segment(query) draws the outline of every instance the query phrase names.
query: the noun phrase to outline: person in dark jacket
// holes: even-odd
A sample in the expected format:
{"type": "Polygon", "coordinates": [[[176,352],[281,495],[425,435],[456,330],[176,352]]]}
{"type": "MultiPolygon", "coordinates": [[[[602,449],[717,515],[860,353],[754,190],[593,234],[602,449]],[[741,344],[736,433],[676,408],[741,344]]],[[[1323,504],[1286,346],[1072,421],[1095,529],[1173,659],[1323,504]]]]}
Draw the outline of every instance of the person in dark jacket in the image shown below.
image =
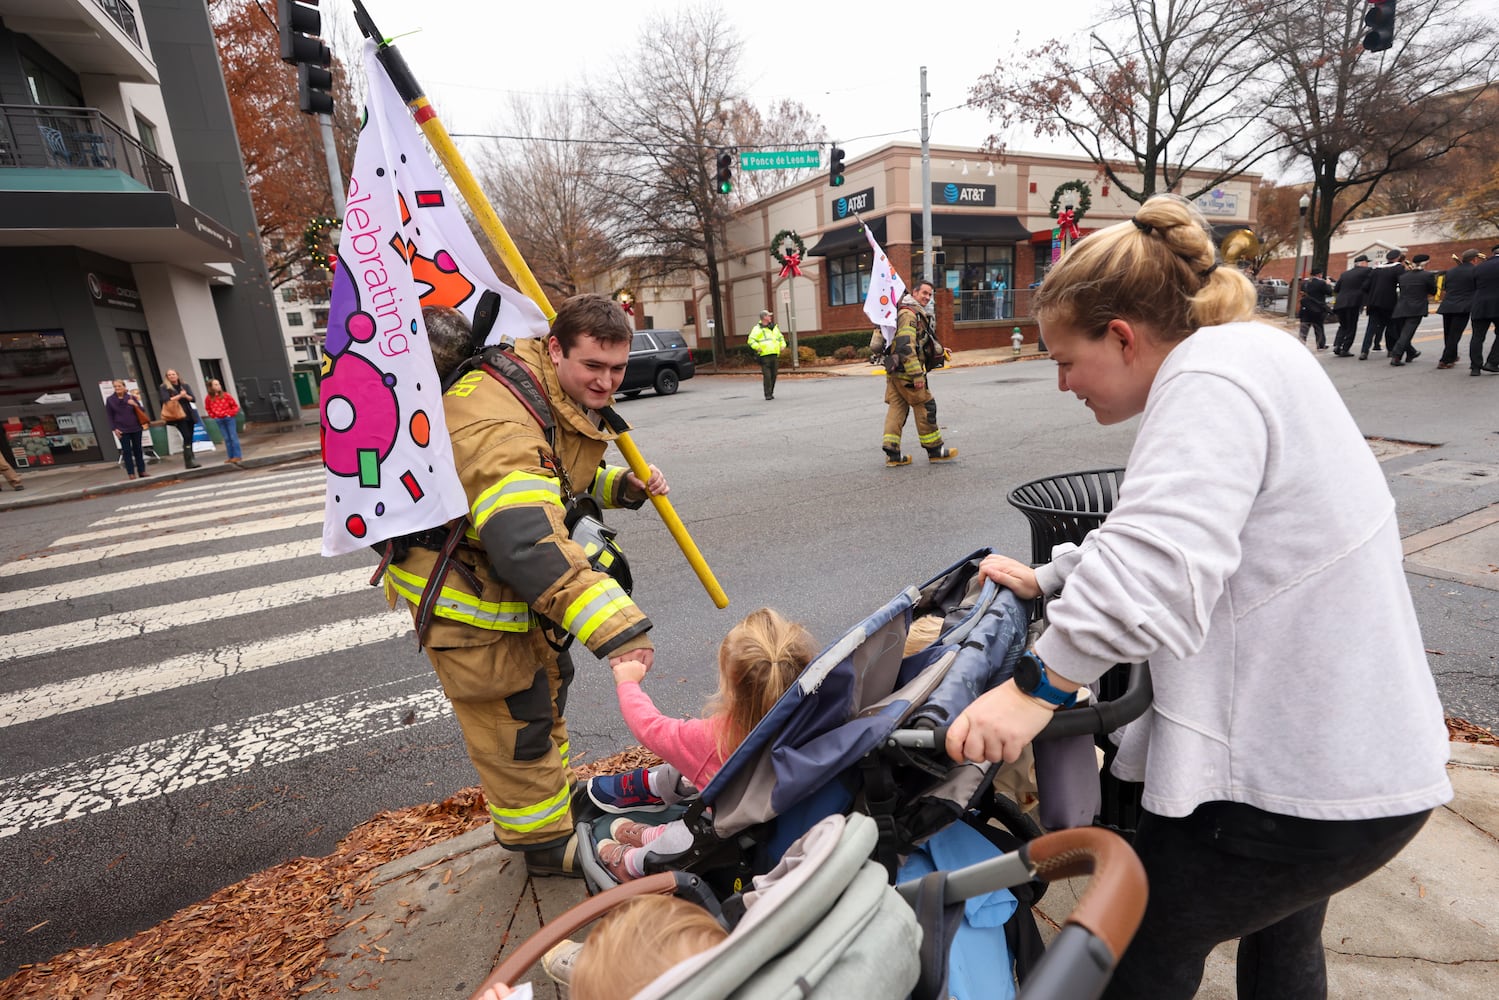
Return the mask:
{"type": "Polygon", "coordinates": [[[1357,332],[1358,319],[1367,301],[1368,286],[1373,275],[1368,266],[1370,258],[1366,255],[1361,254],[1354,259],[1354,267],[1342,273],[1334,285],[1334,309],[1339,323],[1334,339],[1333,352],[1336,357],[1352,357],[1352,348],[1357,332]]]}
{"type": "Polygon", "coordinates": [[[168,369],[164,382],[159,387],[159,401],[164,405],[169,400],[176,400],[185,414],[184,418],[167,422],[177,429],[182,439],[185,468],[190,469],[199,467],[193,452],[193,428],[198,422],[197,412],[194,406],[195,394],[189,385],[181,380],[179,374],[174,370],[168,369]]]}
{"type": "Polygon", "coordinates": [[[142,435],[148,421],[136,390],[127,390],[124,380],[117,379],[113,381],[113,394],[106,399],[105,406],[110,428],[119,435],[122,460],[129,479],[144,478],[149,475],[146,470],[142,444],[142,435]]]}
{"type": "Polygon", "coordinates": [[[1444,350],[1438,364],[1439,369],[1453,368],[1459,356],[1459,344],[1469,320],[1475,285],[1474,276],[1475,262],[1484,256],[1476,249],[1470,249],[1463,252],[1457,265],[1445,272],[1442,279],[1441,296],[1437,311],[1443,318],[1444,350]]]}
{"type": "Polygon", "coordinates": [[[1404,254],[1398,250],[1389,250],[1386,255],[1386,263],[1372,269],[1367,304],[1368,321],[1359,357],[1361,361],[1367,359],[1371,349],[1376,350],[1390,346],[1390,323],[1398,295],[1397,286],[1398,276],[1406,271],[1403,264],[1404,254]]]}
{"type": "Polygon", "coordinates": [[[1324,327],[1325,318],[1328,312],[1327,296],[1333,292],[1333,285],[1326,280],[1324,269],[1313,269],[1310,278],[1300,284],[1300,302],[1298,314],[1301,342],[1306,343],[1309,327],[1315,334],[1317,351],[1325,350],[1327,346],[1324,327]]]}
{"type": "Polygon", "coordinates": [[[1473,329],[1469,347],[1470,375],[1478,376],[1483,371],[1499,374],[1499,334],[1486,362],[1484,358],[1484,343],[1490,326],[1499,323],[1499,246],[1494,246],[1489,259],[1476,266],[1474,270],[1474,292],[1471,310],[1473,329]]]}
{"type": "Polygon", "coordinates": [[[1421,352],[1411,345],[1420,322],[1428,315],[1430,297],[1436,294],[1438,282],[1435,274],[1424,269],[1430,255],[1417,253],[1412,259],[1414,268],[1399,275],[1397,279],[1397,300],[1392,315],[1392,323],[1386,335],[1392,366],[1400,366],[1419,357],[1421,352]]]}

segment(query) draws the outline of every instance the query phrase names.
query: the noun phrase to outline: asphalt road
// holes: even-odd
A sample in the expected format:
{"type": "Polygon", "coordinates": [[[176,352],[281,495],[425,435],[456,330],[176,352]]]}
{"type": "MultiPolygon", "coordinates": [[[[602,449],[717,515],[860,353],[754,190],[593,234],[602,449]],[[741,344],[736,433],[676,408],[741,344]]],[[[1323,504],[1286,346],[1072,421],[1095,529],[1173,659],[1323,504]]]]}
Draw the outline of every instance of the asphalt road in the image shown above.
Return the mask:
{"type": "MultiPolygon", "coordinates": [[[[0,976],[71,947],[123,938],[249,874],[298,855],[323,855],[352,827],[380,811],[438,799],[476,782],[457,729],[411,636],[393,629],[382,599],[362,583],[374,556],[285,556],[319,537],[316,523],[287,524],[317,507],[315,467],[255,471],[206,486],[181,486],[8,512],[0,522],[0,760],[0,976]]],[[[885,469],[880,451],[881,378],[784,376],[773,401],[762,400],[757,376],[699,376],[672,397],[645,396],[619,405],[646,457],[667,470],[675,506],[732,602],[716,610],[651,510],[610,515],[634,569],[637,599],[656,623],[657,664],[646,685],[666,712],[695,715],[716,685],[715,649],[729,626],[759,605],[778,606],[827,643],[906,585],[921,582],[981,546],[1029,557],[1028,526],[1004,498],[1019,482],[1060,472],[1125,465],[1134,427],[1097,428],[1087,410],[1055,390],[1054,366],[1039,361],[938,372],[933,382],[948,443],[962,449],[957,463],[885,469]]],[[[1499,475],[1447,483],[1420,472],[1436,460],[1495,465],[1499,377],[1469,378],[1463,368],[1437,373],[1430,341],[1420,362],[1406,368],[1320,356],[1368,436],[1433,445],[1385,461],[1407,536],[1499,501],[1499,475]]],[[[1440,691],[1451,713],[1499,727],[1495,590],[1410,575],[1440,691]]],[[[586,760],[633,743],[618,717],[606,668],[583,653],[570,707],[574,754],[586,760]]],[[[1332,594],[1310,614],[1334,616],[1358,595],[1332,594]]]]}

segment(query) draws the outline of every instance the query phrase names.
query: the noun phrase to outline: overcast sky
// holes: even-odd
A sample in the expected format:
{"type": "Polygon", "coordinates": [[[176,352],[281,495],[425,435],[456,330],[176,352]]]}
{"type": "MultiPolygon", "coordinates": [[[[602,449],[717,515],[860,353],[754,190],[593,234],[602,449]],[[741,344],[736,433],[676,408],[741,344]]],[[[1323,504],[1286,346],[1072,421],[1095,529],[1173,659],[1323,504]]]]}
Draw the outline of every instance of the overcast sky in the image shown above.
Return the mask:
{"type": "MultiPolygon", "coordinates": [[[[813,0],[758,0],[723,6],[745,44],[741,72],[748,96],[761,106],[783,97],[796,98],[821,118],[831,138],[847,144],[853,156],[891,141],[920,141],[919,66],[928,66],[929,112],[940,112],[931,123],[932,145],[978,147],[992,130],[981,112],[956,107],[968,100],[968,88],[1002,58],[1011,59],[1051,37],[1085,38],[1098,18],[1099,0],[1002,0],[992,3],[933,5],[875,0],[860,4],[813,0]]],[[[650,72],[650,49],[638,44],[640,26],[650,13],[676,10],[682,4],[656,1],[545,0],[523,4],[486,0],[364,0],[379,29],[395,41],[451,132],[489,132],[503,127],[509,95],[581,87],[590,74],[597,78],[618,59],[638,55],[642,73],[650,72]]],[[[1076,152],[1065,144],[1047,144],[1023,132],[1008,139],[1013,150],[1076,152]]],[[[344,6],[339,0],[324,0],[323,7],[344,6]]]]}

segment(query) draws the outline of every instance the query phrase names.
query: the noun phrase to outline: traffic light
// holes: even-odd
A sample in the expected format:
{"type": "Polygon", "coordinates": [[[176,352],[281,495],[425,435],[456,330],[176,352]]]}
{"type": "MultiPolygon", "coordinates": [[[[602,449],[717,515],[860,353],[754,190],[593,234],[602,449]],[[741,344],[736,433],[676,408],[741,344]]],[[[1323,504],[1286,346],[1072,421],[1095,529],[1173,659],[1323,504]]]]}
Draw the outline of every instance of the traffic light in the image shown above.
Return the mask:
{"type": "Polygon", "coordinates": [[[332,81],[330,48],[320,39],[321,17],[314,0],[308,3],[291,0],[277,0],[277,22],[280,38],[280,57],[285,62],[297,66],[299,105],[301,111],[314,114],[333,114],[334,104],[331,94],[332,81]]]}
{"type": "Polygon", "coordinates": [[[844,185],[844,164],[845,154],[844,150],[834,145],[830,151],[829,172],[829,180],[830,186],[836,187],[844,185]]]}
{"type": "Polygon", "coordinates": [[[730,194],[733,189],[733,178],[732,174],[733,160],[732,153],[720,149],[717,156],[716,177],[716,191],[721,194],[730,194]]]}
{"type": "Polygon", "coordinates": [[[1394,32],[1396,9],[1396,0],[1370,0],[1370,5],[1364,17],[1364,23],[1369,29],[1365,34],[1362,41],[1363,48],[1367,51],[1384,51],[1390,49],[1394,42],[1394,32]]]}

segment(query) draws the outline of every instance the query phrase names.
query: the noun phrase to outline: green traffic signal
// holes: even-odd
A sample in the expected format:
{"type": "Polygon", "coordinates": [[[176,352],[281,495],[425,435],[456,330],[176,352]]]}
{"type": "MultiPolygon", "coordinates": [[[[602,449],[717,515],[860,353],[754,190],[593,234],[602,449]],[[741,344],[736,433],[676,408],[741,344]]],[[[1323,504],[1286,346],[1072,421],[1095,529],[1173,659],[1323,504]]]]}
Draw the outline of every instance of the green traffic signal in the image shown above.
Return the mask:
{"type": "Polygon", "coordinates": [[[726,195],[732,193],[733,188],[732,167],[733,158],[731,153],[724,151],[719,151],[717,158],[717,168],[716,177],[718,193],[726,195]]]}
{"type": "Polygon", "coordinates": [[[830,151],[829,174],[829,185],[835,187],[845,184],[844,167],[845,151],[834,145],[830,151]]]}

